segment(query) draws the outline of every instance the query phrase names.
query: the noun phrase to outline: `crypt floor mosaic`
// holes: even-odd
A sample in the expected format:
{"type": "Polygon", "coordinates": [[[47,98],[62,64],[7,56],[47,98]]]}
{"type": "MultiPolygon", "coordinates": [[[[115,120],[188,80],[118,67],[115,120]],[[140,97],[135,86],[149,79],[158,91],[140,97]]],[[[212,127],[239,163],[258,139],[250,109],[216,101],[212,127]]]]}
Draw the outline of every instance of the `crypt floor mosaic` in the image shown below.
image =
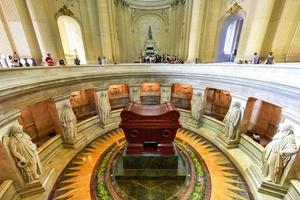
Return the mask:
{"type": "Polygon", "coordinates": [[[60,176],[54,187],[49,199],[62,200],[92,200],[96,199],[107,200],[175,200],[203,200],[252,200],[253,198],[246,183],[236,168],[221,151],[208,141],[200,136],[192,132],[185,129],[180,129],[177,134],[176,142],[176,146],[183,156],[186,162],[187,175],[185,179],[178,179],[166,180],[162,179],[156,180],[139,180],[135,179],[125,180],[116,180],[113,173],[113,167],[118,157],[124,148],[125,144],[125,139],[122,130],[118,129],[107,133],[94,141],[82,151],[69,163],[60,176]]]}

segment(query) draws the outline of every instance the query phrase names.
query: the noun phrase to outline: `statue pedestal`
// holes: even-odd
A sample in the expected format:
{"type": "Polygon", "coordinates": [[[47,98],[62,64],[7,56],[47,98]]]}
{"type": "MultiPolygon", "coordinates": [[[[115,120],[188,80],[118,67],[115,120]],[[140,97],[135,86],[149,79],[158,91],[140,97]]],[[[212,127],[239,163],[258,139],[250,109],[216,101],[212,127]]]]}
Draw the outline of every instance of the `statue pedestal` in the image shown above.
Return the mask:
{"type": "Polygon", "coordinates": [[[66,141],[62,141],[64,142],[62,143],[64,147],[64,148],[71,149],[76,149],[81,146],[85,144],[84,143],[86,139],[86,137],[84,135],[80,134],[79,133],[77,140],[75,141],[70,142],[66,141]]]}
{"type": "Polygon", "coordinates": [[[227,138],[222,134],[218,134],[216,138],[220,143],[228,149],[230,149],[237,148],[239,145],[239,141],[237,140],[232,140],[227,138]]]}
{"type": "Polygon", "coordinates": [[[53,169],[49,172],[44,172],[40,180],[38,180],[28,183],[24,184],[19,190],[18,188],[18,193],[22,199],[23,198],[28,197],[36,194],[41,193],[45,191],[45,187],[44,187],[50,179],[55,170],[53,169]]]}
{"type": "Polygon", "coordinates": [[[261,174],[260,169],[257,168],[253,166],[250,166],[252,167],[246,169],[246,172],[249,176],[251,181],[257,190],[259,192],[273,196],[278,198],[283,199],[284,197],[287,193],[287,189],[282,186],[281,185],[266,181],[264,176],[261,174]]]}
{"type": "Polygon", "coordinates": [[[113,126],[114,125],[114,121],[113,120],[109,120],[106,124],[100,122],[100,126],[102,129],[106,129],[113,126]]]}
{"type": "Polygon", "coordinates": [[[115,166],[114,171],[114,175],[116,178],[121,180],[134,178],[139,179],[154,179],[158,178],[169,179],[181,179],[185,181],[186,173],[185,163],[181,155],[178,154],[177,149],[174,155],[145,154],[126,154],[126,148],[121,156],[120,155],[115,166]]]}
{"type": "Polygon", "coordinates": [[[200,120],[199,122],[191,118],[185,118],[183,122],[187,125],[196,129],[200,127],[200,120]]]}

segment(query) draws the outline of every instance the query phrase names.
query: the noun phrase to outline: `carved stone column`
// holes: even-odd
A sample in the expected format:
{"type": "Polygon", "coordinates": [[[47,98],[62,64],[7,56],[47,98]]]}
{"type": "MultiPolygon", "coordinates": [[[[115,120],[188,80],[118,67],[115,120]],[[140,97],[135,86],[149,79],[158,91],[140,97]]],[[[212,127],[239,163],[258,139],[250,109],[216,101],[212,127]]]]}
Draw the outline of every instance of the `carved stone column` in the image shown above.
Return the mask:
{"type": "MultiPolygon", "coordinates": [[[[260,54],[262,49],[262,47],[267,31],[270,20],[274,5],[275,1],[276,0],[265,0],[258,3],[255,9],[255,18],[252,20],[251,29],[247,38],[241,38],[241,41],[247,42],[246,47],[244,51],[243,52],[241,48],[239,51],[244,53],[244,59],[251,59],[254,52],[256,52],[261,56],[260,54]]],[[[239,55],[236,56],[239,57],[239,55]]]]}
{"type": "Polygon", "coordinates": [[[166,85],[161,85],[161,103],[170,102],[171,102],[171,97],[172,85],[170,84],[164,84],[166,85]]]}
{"type": "Polygon", "coordinates": [[[105,56],[108,61],[108,63],[113,63],[114,60],[113,55],[113,36],[110,24],[110,15],[111,17],[109,3],[107,0],[97,0],[98,13],[99,17],[100,37],[101,35],[102,48],[103,56],[105,56]]]}
{"type": "Polygon", "coordinates": [[[130,101],[138,103],[141,103],[140,94],[140,85],[138,84],[136,85],[129,85],[129,93],[130,101]]]}
{"type": "Polygon", "coordinates": [[[0,0],[0,6],[3,8],[3,12],[5,16],[6,22],[8,25],[10,37],[13,39],[13,43],[20,57],[34,57],[37,61],[41,61],[42,57],[40,49],[36,35],[34,31],[34,28],[31,22],[31,17],[25,0],[20,1],[12,0],[0,0]]]}
{"type": "Polygon", "coordinates": [[[30,144],[30,149],[34,150],[34,146],[31,141],[30,137],[25,133],[23,132],[22,128],[19,124],[18,119],[20,115],[20,110],[12,110],[12,111],[5,113],[0,114],[0,151],[1,155],[0,162],[0,170],[4,173],[0,173],[0,182],[10,179],[14,181],[17,190],[21,198],[45,191],[44,186],[53,172],[51,170],[46,172],[42,169],[42,165],[39,159],[38,150],[39,149],[35,149],[35,158],[38,160],[32,159],[36,161],[36,165],[38,163],[40,171],[38,172],[39,176],[33,176],[34,172],[30,178],[27,177],[32,174],[28,171],[34,169],[30,167],[34,164],[25,158],[17,158],[15,152],[20,152],[19,145],[21,139],[15,139],[16,135],[12,135],[12,128],[17,126],[19,127],[18,131],[22,132],[22,135],[18,134],[18,138],[25,138],[23,148],[27,143],[30,144]]]}
{"type": "Polygon", "coordinates": [[[100,124],[102,128],[106,128],[108,126],[112,123],[111,114],[111,108],[108,95],[108,88],[106,87],[104,88],[97,88],[95,94],[95,99],[97,112],[99,116],[100,122],[100,124]]]}
{"type": "Polygon", "coordinates": [[[55,126],[58,126],[63,136],[63,145],[65,148],[69,148],[76,149],[82,146],[84,143],[86,139],[86,137],[80,133],[77,133],[77,126],[76,128],[76,132],[74,137],[76,138],[72,140],[67,139],[66,135],[68,134],[68,127],[65,126],[62,118],[64,107],[67,105],[71,107],[70,100],[69,102],[70,96],[70,94],[65,94],[67,95],[52,98],[55,104],[56,111],[54,111],[54,117],[56,114],[55,126]]]}
{"type": "Polygon", "coordinates": [[[195,1],[196,0],[193,1],[192,12],[191,20],[190,33],[189,43],[188,52],[188,56],[187,63],[195,63],[195,59],[198,58],[200,49],[201,34],[203,25],[203,21],[204,17],[203,18],[205,11],[205,1],[203,0],[199,0],[195,1]]]}

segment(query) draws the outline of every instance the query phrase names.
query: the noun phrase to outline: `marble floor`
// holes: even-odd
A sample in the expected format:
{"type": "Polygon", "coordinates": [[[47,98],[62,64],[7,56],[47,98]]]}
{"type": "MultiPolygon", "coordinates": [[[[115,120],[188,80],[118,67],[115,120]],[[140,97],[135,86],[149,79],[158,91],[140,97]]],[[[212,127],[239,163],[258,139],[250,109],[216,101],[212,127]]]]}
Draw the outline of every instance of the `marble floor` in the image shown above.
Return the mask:
{"type": "Polygon", "coordinates": [[[185,129],[180,129],[177,134],[176,145],[186,156],[187,160],[190,160],[190,169],[186,180],[127,180],[115,182],[111,173],[111,167],[114,164],[113,159],[124,147],[125,143],[123,132],[119,129],[109,132],[94,141],[75,157],[66,167],[58,179],[49,198],[49,199],[62,200],[68,199],[73,200],[108,199],[157,200],[161,200],[166,199],[171,200],[175,199],[212,200],[249,200],[253,199],[246,183],[237,169],[220,150],[208,141],[196,134],[185,129]]]}

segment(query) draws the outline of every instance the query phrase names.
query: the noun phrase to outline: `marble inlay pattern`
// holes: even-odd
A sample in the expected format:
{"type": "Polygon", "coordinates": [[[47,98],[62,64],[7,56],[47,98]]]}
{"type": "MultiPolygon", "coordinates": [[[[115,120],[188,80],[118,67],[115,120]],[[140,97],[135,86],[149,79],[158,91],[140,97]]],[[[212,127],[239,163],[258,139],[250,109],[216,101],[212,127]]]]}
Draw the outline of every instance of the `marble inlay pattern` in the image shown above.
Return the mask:
{"type": "Polygon", "coordinates": [[[217,148],[211,143],[200,136],[190,131],[184,129],[180,129],[177,134],[177,138],[189,144],[193,149],[200,154],[206,165],[208,169],[210,175],[211,181],[211,200],[241,200],[254,199],[249,191],[247,184],[241,176],[239,172],[236,168],[221,151],[217,148]]]}
{"type": "MultiPolygon", "coordinates": [[[[95,171],[95,167],[100,166],[107,154],[112,153],[112,149],[115,149],[123,145],[124,134],[120,129],[112,131],[97,139],[88,146],[71,161],[65,169],[58,180],[49,199],[64,200],[64,199],[79,200],[84,200],[95,199],[90,195],[96,193],[90,190],[94,187],[92,178],[95,171]]],[[[200,136],[185,129],[180,129],[177,134],[177,145],[182,145],[200,155],[199,159],[203,160],[207,168],[210,178],[210,187],[206,187],[210,192],[210,197],[205,197],[205,199],[218,200],[252,200],[253,198],[246,183],[236,168],[221,151],[209,142],[200,136]]],[[[195,199],[191,197],[187,199],[195,199]]]]}

